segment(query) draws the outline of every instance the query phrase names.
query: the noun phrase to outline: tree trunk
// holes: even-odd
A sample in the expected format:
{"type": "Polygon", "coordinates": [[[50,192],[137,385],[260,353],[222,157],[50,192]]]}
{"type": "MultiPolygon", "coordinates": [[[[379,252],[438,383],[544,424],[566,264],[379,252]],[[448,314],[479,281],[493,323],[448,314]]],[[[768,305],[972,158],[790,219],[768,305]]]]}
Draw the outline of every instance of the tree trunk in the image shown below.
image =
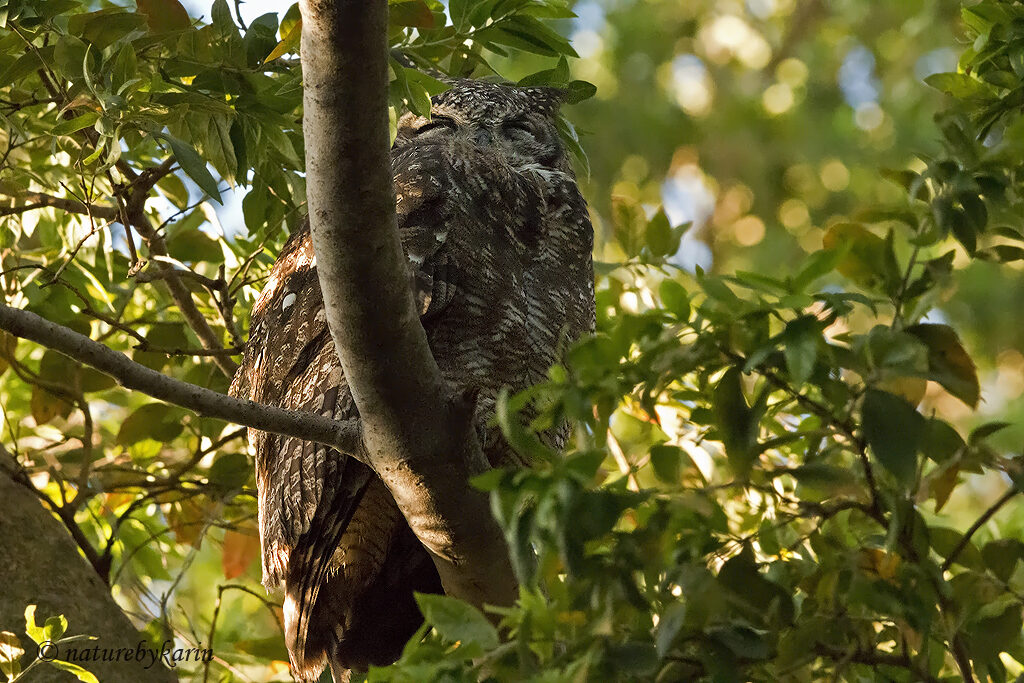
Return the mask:
{"type": "Polygon", "coordinates": [[[503,533],[491,514],[487,496],[471,487],[468,478],[489,468],[474,429],[473,398],[451,394],[432,355],[413,300],[411,274],[398,234],[388,129],[388,3],[384,0],[301,0],[303,24],[301,53],[304,87],[303,129],[305,144],[309,219],[328,326],[360,416],[369,464],[388,487],[413,532],[431,554],[447,593],[475,604],[511,605],[518,592],[503,533]]]}
{"type": "MultiPolygon", "coordinates": [[[[27,605],[35,604],[37,625],[47,617],[63,614],[68,622],[68,635],[88,634],[99,640],[75,642],[77,646],[112,651],[122,648],[134,649],[145,639],[134,627],[113,599],[108,588],[81,554],[64,525],[48,511],[26,487],[14,480],[5,463],[0,463],[0,607],[0,630],[16,632],[26,653],[22,660],[23,669],[35,658],[37,647],[25,632],[24,610],[27,605]]],[[[159,662],[146,668],[151,662],[143,661],[76,661],[104,683],[172,682],[178,679],[159,662]]],[[[28,683],[77,681],[77,677],[48,665],[39,665],[25,676],[28,683]]]]}

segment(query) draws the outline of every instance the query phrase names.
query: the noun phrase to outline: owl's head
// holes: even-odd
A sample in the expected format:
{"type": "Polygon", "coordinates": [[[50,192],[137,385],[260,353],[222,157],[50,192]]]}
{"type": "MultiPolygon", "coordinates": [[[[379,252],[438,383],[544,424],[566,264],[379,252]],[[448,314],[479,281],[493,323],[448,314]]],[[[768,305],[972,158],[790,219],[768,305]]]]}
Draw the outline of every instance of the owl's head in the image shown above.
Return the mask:
{"type": "Polygon", "coordinates": [[[570,173],[570,165],[556,126],[556,120],[563,95],[561,89],[546,87],[523,87],[468,80],[458,80],[446,91],[432,98],[431,119],[409,113],[399,120],[395,148],[413,143],[473,145],[494,151],[513,168],[540,167],[570,173]]]}

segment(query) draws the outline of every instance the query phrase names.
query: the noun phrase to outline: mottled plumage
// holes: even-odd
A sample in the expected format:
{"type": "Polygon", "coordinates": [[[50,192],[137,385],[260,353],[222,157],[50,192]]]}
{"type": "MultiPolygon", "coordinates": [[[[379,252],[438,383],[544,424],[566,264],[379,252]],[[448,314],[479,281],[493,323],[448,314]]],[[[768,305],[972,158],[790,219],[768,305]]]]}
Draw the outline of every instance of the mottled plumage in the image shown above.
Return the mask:
{"type": "MultiPolygon", "coordinates": [[[[416,299],[430,346],[443,374],[454,390],[473,390],[478,398],[478,420],[486,454],[493,465],[524,464],[489,421],[502,386],[516,392],[541,380],[569,342],[593,328],[592,226],[553,121],[559,105],[559,91],[462,81],[433,99],[431,120],[406,114],[401,120],[392,155],[400,235],[413,275],[416,299]]],[[[312,681],[328,662],[337,678],[347,678],[347,670],[392,662],[422,619],[411,596],[413,591],[441,592],[441,585],[430,558],[407,526],[384,484],[363,464],[310,442],[250,431],[255,446],[264,578],[268,588],[284,582],[286,633],[294,670],[301,681],[312,681]]],[[[289,239],[252,311],[249,346],[232,388],[234,394],[265,403],[313,411],[342,420],[358,415],[327,330],[309,231],[304,229],[289,239]]],[[[550,437],[556,447],[564,442],[564,429],[550,437]]]]}

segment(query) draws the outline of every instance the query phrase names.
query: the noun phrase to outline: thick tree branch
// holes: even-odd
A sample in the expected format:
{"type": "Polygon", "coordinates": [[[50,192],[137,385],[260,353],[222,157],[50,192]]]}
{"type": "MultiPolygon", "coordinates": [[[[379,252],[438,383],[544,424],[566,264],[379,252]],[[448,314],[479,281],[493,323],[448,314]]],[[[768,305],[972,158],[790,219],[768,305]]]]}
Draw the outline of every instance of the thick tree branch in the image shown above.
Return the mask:
{"type": "Polygon", "coordinates": [[[488,468],[474,429],[474,406],[464,397],[451,395],[431,354],[413,302],[410,275],[397,230],[388,133],[388,90],[387,3],[383,0],[302,0],[302,62],[304,82],[304,128],[309,213],[328,325],[361,418],[371,466],[384,480],[416,535],[433,556],[447,593],[477,604],[511,604],[517,591],[503,536],[491,514],[487,497],[468,485],[469,477],[488,468]]]}
{"type": "Polygon", "coordinates": [[[228,396],[169,377],[132,361],[122,354],[69,329],[46,320],[30,312],[12,308],[0,303],[0,329],[58,351],[76,360],[112,376],[122,385],[163,401],[190,409],[202,416],[218,418],[260,430],[304,439],[332,446],[366,462],[358,421],[337,422],[316,414],[282,409],[228,396]]]}

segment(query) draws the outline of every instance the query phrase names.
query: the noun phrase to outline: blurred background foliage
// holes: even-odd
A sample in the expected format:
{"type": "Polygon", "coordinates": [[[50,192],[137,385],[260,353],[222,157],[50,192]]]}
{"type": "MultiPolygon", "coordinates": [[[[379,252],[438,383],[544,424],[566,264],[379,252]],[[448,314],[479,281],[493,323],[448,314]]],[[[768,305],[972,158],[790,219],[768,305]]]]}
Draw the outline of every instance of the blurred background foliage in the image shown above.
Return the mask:
{"type": "MultiPolygon", "coordinates": [[[[599,335],[577,348],[548,384],[505,403],[500,416],[513,442],[536,457],[537,470],[484,477],[508,534],[524,594],[506,616],[506,642],[478,613],[453,601],[428,597],[422,605],[434,629],[396,668],[371,672],[373,680],[738,680],[959,680],[967,669],[997,681],[1021,673],[1022,515],[1009,501],[1018,486],[1024,363],[1016,304],[1021,298],[1020,108],[1024,11],[1019,2],[912,0],[731,0],[707,1],[410,0],[392,3],[393,109],[423,110],[443,73],[566,85],[580,102],[566,107],[565,140],[574,149],[597,235],[599,335]],[[552,458],[513,417],[525,400],[547,406],[531,429],[565,418],[577,424],[576,448],[566,459],[552,458]]],[[[248,310],[277,251],[305,213],[296,6],[139,0],[138,7],[71,0],[0,2],[0,255],[7,301],[81,331],[153,368],[223,392],[246,332],[248,310]]],[[[211,666],[183,667],[182,680],[289,680],[277,599],[260,588],[252,468],[241,430],[148,400],[53,352],[3,335],[0,353],[3,440],[125,607],[154,639],[214,648],[211,666]]]]}

